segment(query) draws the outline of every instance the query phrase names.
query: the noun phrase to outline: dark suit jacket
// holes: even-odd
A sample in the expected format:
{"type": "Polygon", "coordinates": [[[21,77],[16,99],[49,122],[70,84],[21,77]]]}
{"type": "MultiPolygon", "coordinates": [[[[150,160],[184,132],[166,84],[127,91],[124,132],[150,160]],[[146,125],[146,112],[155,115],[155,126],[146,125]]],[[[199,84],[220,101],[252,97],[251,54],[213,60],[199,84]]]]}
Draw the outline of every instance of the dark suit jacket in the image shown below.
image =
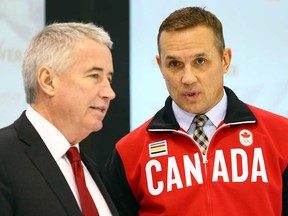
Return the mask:
{"type": "MultiPolygon", "coordinates": [[[[0,130],[0,216],[81,216],[82,214],[70,188],[64,176],[41,138],[24,113],[13,124],[0,130]]],[[[103,195],[111,211],[113,216],[118,214],[114,205],[106,190],[97,170],[92,161],[82,153],[81,155],[84,163],[103,195]]]]}

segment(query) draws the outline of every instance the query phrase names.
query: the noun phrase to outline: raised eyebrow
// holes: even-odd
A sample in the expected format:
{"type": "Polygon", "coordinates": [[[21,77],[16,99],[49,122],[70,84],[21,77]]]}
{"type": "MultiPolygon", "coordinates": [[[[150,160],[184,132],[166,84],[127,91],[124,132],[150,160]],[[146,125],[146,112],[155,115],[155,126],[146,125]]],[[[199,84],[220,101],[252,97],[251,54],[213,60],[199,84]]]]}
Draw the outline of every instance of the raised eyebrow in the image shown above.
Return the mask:
{"type": "MultiPolygon", "coordinates": [[[[103,68],[99,67],[95,67],[97,66],[93,67],[86,72],[90,72],[95,71],[103,72],[105,70],[103,68]]],[[[112,71],[107,73],[109,74],[107,75],[111,75],[111,78],[114,74],[114,72],[112,71]]]]}
{"type": "Polygon", "coordinates": [[[103,71],[104,69],[103,68],[94,66],[93,68],[92,66],[92,68],[88,70],[88,72],[95,71],[103,71]]]}
{"type": "MultiPolygon", "coordinates": [[[[176,56],[167,56],[166,55],[165,60],[169,60],[167,61],[172,60],[177,60],[182,59],[180,57],[176,56]]],[[[197,53],[193,55],[191,55],[195,58],[204,57],[208,55],[204,52],[200,52],[202,53],[197,53]]]]}
{"type": "Polygon", "coordinates": [[[180,58],[176,56],[168,56],[164,59],[167,60],[178,60],[180,58]]]}
{"type": "Polygon", "coordinates": [[[206,53],[202,52],[203,53],[198,53],[193,56],[196,58],[203,57],[207,56],[206,53]]]}

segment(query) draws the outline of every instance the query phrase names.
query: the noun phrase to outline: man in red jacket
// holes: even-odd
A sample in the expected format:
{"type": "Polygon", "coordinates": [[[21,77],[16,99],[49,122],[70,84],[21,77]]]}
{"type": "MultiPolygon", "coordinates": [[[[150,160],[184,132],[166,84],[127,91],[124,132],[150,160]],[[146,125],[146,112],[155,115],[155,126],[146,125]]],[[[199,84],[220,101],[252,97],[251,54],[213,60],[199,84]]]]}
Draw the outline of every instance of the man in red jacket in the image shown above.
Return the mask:
{"type": "Polygon", "coordinates": [[[162,216],[188,215],[197,216],[220,216],[227,215],[254,216],[273,215],[277,216],[288,215],[288,145],[287,138],[288,126],[288,119],[244,103],[229,88],[224,87],[223,80],[224,74],[228,71],[232,57],[230,49],[225,47],[221,23],[215,15],[199,7],[187,7],[174,12],[163,21],[160,27],[158,35],[158,48],[159,54],[156,58],[160,69],[166,83],[169,94],[164,107],[145,123],[120,140],[116,145],[116,149],[107,164],[105,181],[110,192],[121,215],[162,216]]]}

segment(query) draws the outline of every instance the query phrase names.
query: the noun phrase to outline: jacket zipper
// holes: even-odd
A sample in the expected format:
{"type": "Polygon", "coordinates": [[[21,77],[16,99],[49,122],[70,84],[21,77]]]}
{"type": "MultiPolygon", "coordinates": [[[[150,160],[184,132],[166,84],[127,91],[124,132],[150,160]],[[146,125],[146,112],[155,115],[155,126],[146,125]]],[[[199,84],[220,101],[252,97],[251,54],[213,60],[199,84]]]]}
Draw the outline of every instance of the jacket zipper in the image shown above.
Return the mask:
{"type": "Polygon", "coordinates": [[[197,142],[186,133],[182,131],[177,130],[173,130],[173,132],[179,133],[189,137],[198,148],[200,153],[202,156],[202,160],[204,167],[204,172],[205,182],[204,180],[206,190],[206,194],[208,206],[208,214],[206,215],[213,216],[212,205],[211,195],[210,184],[208,177],[208,173],[207,168],[208,161],[207,156],[209,149],[210,144],[213,138],[216,133],[223,128],[230,126],[229,124],[224,124],[217,128],[216,128],[215,132],[212,134],[211,139],[208,146],[207,147],[206,153],[207,154],[203,155],[200,147],[197,142]]]}
{"type": "MultiPolygon", "coordinates": [[[[206,194],[208,206],[208,214],[206,214],[210,216],[214,215],[212,213],[211,194],[210,189],[210,184],[208,180],[208,176],[207,165],[208,161],[207,156],[209,146],[208,144],[207,150],[205,155],[203,155],[200,147],[196,141],[186,133],[182,131],[181,131],[174,130],[174,132],[182,134],[189,137],[198,148],[200,153],[202,156],[202,162],[204,165],[204,178],[205,178],[204,182],[206,190],[206,194]]],[[[214,135],[213,133],[212,137],[214,135]]]]}
{"type": "Polygon", "coordinates": [[[206,186],[208,207],[208,214],[209,216],[213,216],[212,206],[211,193],[210,182],[208,178],[208,174],[207,167],[208,161],[207,157],[209,149],[211,142],[212,141],[215,134],[220,130],[225,127],[228,127],[229,125],[224,124],[217,128],[216,129],[212,135],[210,141],[209,140],[209,145],[207,147],[206,153],[205,155],[201,154],[203,159],[204,169],[206,181],[206,186]]]}

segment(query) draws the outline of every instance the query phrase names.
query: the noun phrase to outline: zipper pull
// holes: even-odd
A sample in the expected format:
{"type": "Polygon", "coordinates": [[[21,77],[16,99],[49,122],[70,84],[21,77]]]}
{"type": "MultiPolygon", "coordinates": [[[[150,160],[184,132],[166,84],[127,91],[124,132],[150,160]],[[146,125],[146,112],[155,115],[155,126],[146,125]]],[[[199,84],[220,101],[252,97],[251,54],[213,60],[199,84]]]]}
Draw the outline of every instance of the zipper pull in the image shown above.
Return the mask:
{"type": "Polygon", "coordinates": [[[206,154],[202,154],[203,158],[203,163],[205,164],[209,163],[208,162],[206,154]]]}

